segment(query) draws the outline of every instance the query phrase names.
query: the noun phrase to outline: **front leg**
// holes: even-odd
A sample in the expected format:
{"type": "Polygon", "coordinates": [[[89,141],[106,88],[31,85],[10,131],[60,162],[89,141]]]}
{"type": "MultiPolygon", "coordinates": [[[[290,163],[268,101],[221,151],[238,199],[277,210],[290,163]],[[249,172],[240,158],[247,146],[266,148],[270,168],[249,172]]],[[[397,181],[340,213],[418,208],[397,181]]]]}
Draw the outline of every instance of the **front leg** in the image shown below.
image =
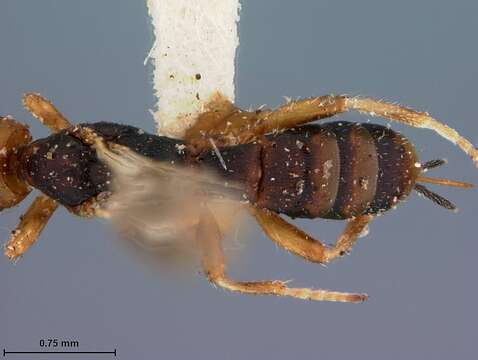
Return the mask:
{"type": "Polygon", "coordinates": [[[35,243],[39,236],[58,206],[58,203],[54,200],[46,196],[41,195],[36,198],[27,211],[21,218],[20,224],[17,227],[13,232],[9,240],[5,246],[5,255],[11,260],[15,260],[21,256],[35,243]]]}
{"type": "Polygon", "coordinates": [[[23,100],[23,104],[26,109],[36,118],[44,125],[48,127],[53,133],[55,133],[68,128],[72,126],[70,122],[58,111],[52,103],[38,94],[29,93],[24,95],[23,100]]]}

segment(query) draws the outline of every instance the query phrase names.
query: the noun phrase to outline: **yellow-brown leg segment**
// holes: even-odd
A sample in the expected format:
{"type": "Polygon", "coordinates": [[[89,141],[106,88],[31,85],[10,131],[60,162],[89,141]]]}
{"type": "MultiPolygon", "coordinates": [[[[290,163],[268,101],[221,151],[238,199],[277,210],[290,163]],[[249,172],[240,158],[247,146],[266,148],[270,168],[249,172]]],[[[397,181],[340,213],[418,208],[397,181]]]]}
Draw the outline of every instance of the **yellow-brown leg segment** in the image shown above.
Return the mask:
{"type": "Polygon", "coordinates": [[[348,302],[357,303],[367,300],[367,295],[350,293],[336,292],[321,289],[297,288],[292,288],[287,286],[286,282],[282,281],[239,282],[227,278],[225,260],[222,248],[222,236],[212,214],[209,210],[205,209],[198,226],[197,235],[198,241],[203,250],[203,267],[206,275],[211,283],[231,291],[257,295],[264,295],[287,296],[307,300],[348,302]]]}
{"type": "MultiPolygon", "coordinates": [[[[218,141],[220,145],[233,145],[251,142],[268,133],[272,133],[317,120],[330,117],[346,111],[356,111],[400,122],[413,127],[430,129],[436,132],[441,136],[455,144],[473,159],[478,167],[478,151],[470,141],[459,135],[457,131],[431,117],[428,113],[416,111],[403,106],[369,98],[327,95],[320,97],[289,102],[273,111],[265,110],[254,112],[247,112],[230,106],[229,111],[219,112],[223,117],[219,116],[207,126],[208,120],[198,122],[187,135],[186,140],[191,141],[199,141],[200,137],[211,138],[218,141]]],[[[206,147],[206,141],[202,141],[206,147]]]]}
{"type": "Polygon", "coordinates": [[[38,119],[41,123],[48,127],[51,131],[55,133],[72,126],[70,122],[52,105],[52,103],[38,94],[29,93],[24,95],[23,99],[23,103],[26,109],[31,112],[34,117],[38,119]]]}
{"type": "Polygon", "coordinates": [[[190,128],[186,130],[183,140],[190,141],[223,133],[227,127],[227,118],[236,112],[242,112],[242,110],[238,108],[231,102],[228,99],[221,96],[217,96],[208,104],[206,109],[198,117],[194,124],[190,128]]]}
{"type": "MultiPolygon", "coordinates": [[[[30,206],[26,213],[22,216],[19,224],[5,246],[5,255],[13,261],[23,255],[35,242],[58,206],[57,202],[46,196],[38,196],[30,206]]],[[[23,96],[23,103],[26,109],[30,111],[34,117],[38,119],[53,132],[57,132],[72,127],[70,123],[49,101],[37,94],[30,93],[23,96]]]]}
{"type": "Polygon", "coordinates": [[[13,232],[11,237],[5,246],[5,255],[12,260],[14,260],[21,256],[34,244],[50,218],[58,206],[57,202],[48,197],[41,195],[36,198],[27,211],[21,218],[21,222],[13,232]]]}
{"type": "Polygon", "coordinates": [[[344,231],[339,237],[333,247],[327,247],[318,240],[313,238],[295,226],[291,224],[276,214],[267,210],[250,207],[251,212],[256,219],[263,230],[274,242],[288,251],[305,259],[311,262],[315,262],[324,264],[329,262],[340,256],[347,254],[373,217],[369,215],[364,215],[353,218],[348,223],[344,231]]]}
{"type": "MultiPolygon", "coordinates": [[[[198,143],[205,138],[211,138],[219,142],[220,146],[233,145],[251,142],[265,134],[290,128],[313,121],[333,116],[346,110],[345,105],[346,98],[343,96],[327,95],[319,97],[295,101],[291,101],[275,110],[244,111],[235,107],[230,103],[225,103],[221,106],[217,106],[214,111],[208,111],[201,115],[196,123],[186,133],[185,140],[198,143]]],[[[206,141],[202,142],[207,146],[206,141]]]]}
{"type": "Polygon", "coordinates": [[[478,151],[470,141],[459,135],[457,131],[431,117],[427,112],[419,112],[406,107],[377,100],[368,98],[363,98],[355,97],[346,99],[346,106],[347,110],[354,110],[374,116],[379,116],[391,120],[397,121],[413,127],[430,129],[434,131],[444,138],[450,141],[456,145],[472,158],[478,168],[478,151]]]}

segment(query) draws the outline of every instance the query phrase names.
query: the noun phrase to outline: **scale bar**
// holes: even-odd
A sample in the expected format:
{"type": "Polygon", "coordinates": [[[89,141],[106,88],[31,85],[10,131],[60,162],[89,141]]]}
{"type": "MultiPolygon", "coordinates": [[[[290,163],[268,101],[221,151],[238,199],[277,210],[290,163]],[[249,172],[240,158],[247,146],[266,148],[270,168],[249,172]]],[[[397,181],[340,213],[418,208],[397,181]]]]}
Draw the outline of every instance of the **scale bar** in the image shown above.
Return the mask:
{"type": "Polygon", "coordinates": [[[114,355],[114,357],[117,357],[117,352],[115,348],[113,351],[8,351],[5,349],[3,349],[3,358],[7,355],[24,354],[107,354],[114,355]]]}

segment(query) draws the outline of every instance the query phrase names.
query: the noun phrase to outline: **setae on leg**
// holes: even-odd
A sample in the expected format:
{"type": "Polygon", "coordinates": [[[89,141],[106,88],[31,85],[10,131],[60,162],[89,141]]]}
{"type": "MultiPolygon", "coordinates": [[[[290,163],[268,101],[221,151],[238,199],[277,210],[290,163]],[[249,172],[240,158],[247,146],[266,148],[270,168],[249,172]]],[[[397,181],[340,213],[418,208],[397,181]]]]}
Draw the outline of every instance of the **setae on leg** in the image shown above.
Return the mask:
{"type": "Polygon", "coordinates": [[[368,224],[373,218],[373,216],[367,215],[358,216],[349,221],[344,231],[338,238],[334,246],[329,248],[320,242],[285,220],[278,215],[270,211],[256,208],[251,208],[251,212],[269,238],[288,251],[309,261],[324,264],[348,253],[368,224]]]}
{"type": "Polygon", "coordinates": [[[286,282],[282,281],[264,281],[242,282],[231,280],[226,273],[226,269],[225,260],[221,244],[222,238],[219,228],[211,212],[205,207],[199,223],[197,231],[197,238],[203,252],[203,267],[206,275],[210,282],[227,290],[241,293],[257,295],[267,295],[284,296],[307,300],[347,302],[356,303],[362,302],[367,299],[367,295],[351,293],[337,292],[320,289],[298,288],[288,287],[286,282]]]}

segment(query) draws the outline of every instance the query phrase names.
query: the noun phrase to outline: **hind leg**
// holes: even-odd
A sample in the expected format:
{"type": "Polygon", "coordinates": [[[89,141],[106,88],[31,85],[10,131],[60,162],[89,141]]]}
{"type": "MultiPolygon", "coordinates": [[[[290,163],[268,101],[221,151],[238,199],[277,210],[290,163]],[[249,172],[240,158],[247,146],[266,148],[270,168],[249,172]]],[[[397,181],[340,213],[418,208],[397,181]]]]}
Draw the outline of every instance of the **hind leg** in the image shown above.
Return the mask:
{"type": "MultiPolygon", "coordinates": [[[[478,166],[478,151],[470,141],[460,135],[457,131],[438,121],[425,112],[420,112],[395,104],[369,98],[328,95],[315,98],[292,101],[272,111],[268,110],[253,112],[239,110],[224,112],[224,116],[204,131],[196,131],[188,140],[200,137],[211,137],[222,141],[221,145],[232,145],[253,142],[265,134],[280,131],[317,120],[327,118],[343,112],[356,111],[374,116],[378,116],[405,124],[413,127],[431,129],[444,138],[455,144],[474,160],[476,166],[478,166]]],[[[206,121],[197,125],[199,128],[205,125],[206,121]]]]}
{"type": "Polygon", "coordinates": [[[350,250],[373,217],[369,215],[364,215],[356,217],[350,220],[344,231],[338,238],[333,247],[328,247],[285,220],[278,215],[270,211],[251,207],[251,212],[270,239],[280,246],[294,254],[299,256],[311,262],[315,262],[324,264],[329,262],[340,256],[347,254],[350,250]]]}
{"type": "Polygon", "coordinates": [[[218,226],[210,210],[204,209],[205,210],[200,220],[197,231],[197,238],[203,252],[203,267],[206,275],[210,282],[214,284],[230,291],[256,295],[271,295],[292,297],[307,300],[348,302],[357,303],[365,301],[368,295],[351,293],[335,292],[321,289],[295,288],[288,287],[285,281],[262,281],[246,282],[236,281],[229,278],[226,273],[226,266],[222,246],[222,237],[218,226]]]}
{"type": "Polygon", "coordinates": [[[419,112],[403,106],[369,98],[362,98],[356,97],[346,99],[346,106],[347,110],[354,110],[374,116],[379,116],[387,119],[396,121],[413,127],[430,129],[434,131],[444,138],[455,144],[469,156],[472,158],[476,166],[478,166],[478,150],[467,139],[463,137],[455,130],[431,117],[427,112],[419,112]]]}
{"type": "Polygon", "coordinates": [[[185,141],[196,142],[202,141],[207,146],[205,139],[212,138],[221,146],[248,143],[256,140],[265,134],[286,129],[320,119],[331,117],[345,110],[345,97],[341,96],[327,95],[319,97],[295,101],[291,101],[275,110],[262,109],[255,111],[246,111],[236,108],[231,102],[223,102],[212,111],[208,110],[199,117],[197,122],[186,132],[185,141]]]}

